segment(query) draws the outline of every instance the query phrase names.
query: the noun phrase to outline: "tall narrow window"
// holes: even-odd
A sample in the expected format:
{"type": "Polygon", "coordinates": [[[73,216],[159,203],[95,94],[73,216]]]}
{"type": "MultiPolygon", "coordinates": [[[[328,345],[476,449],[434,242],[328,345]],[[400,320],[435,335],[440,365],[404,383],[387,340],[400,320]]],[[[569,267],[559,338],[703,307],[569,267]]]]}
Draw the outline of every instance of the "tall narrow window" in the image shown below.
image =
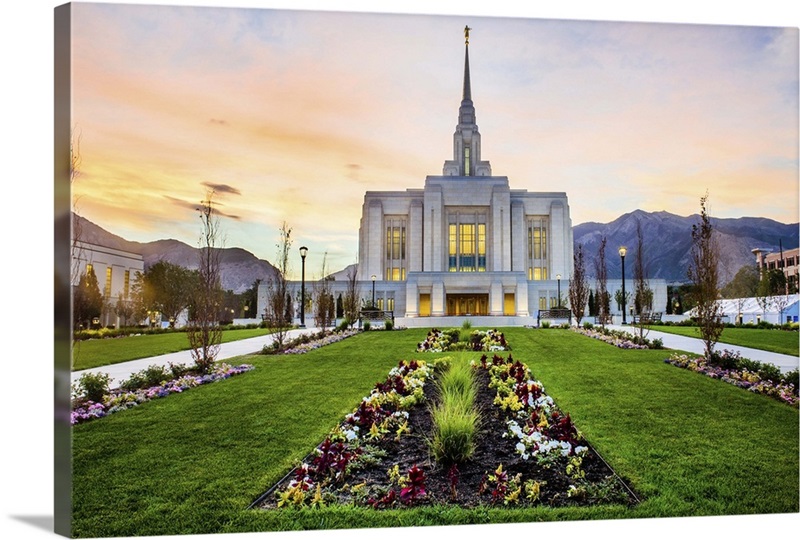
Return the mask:
{"type": "Polygon", "coordinates": [[[528,218],[527,238],[528,280],[548,280],[548,237],[547,232],[548,224],[548,220],[547,216],[537,216],[528,218]]]}
{"type": "Polygon", "coordinates": [[[130,292],[130,270],[125,270],[124,274],[123,295],[123,296],[127,298],[129,296],[130,292]]]}
{"type": "Polygon", "coordinates": [[[457,243],[457,225],[454,223],[450,223],[448,230],[448,246],[449,244],[448,253],[448,267],[450,272],[455,272],[458,270],[457,261],[458,248],[457,243]]]}
{"type": "Polygon", "coordinates": [[[106,275],[104,289],[104,297],[108,299],[111,294],[112,272],[112,267],[108,266],[106,269],[106,275]]]}
{"type": "Polygon", "coordinates": [[[386,252],[386,272],[385,279],[391,281],[401,281],[405,280],[406,251],[406,221],[402,218],[386,218],[386,227],[385,246],[386,252]]]}
{"type": "Polygon", "coordinates": [[[468,146],[464,148],[464,174],[465,176],[469,176],[471,175],[470,170],[470,149],[468,146]]]}
{"type": "Polygon", "coordinates": [[[459,263],[460,270],[466,272],[474,272],[476,259],[475,247],[475,224],[467,224],[461,223],[459,227],[460,242],[459,243],[460,258],[459,263]]]}
{"type": "Polygon", "coordinates": [[[479,272],[486,272],[486,223],[478,223],[478,268],[477,268],[479,272]]]}

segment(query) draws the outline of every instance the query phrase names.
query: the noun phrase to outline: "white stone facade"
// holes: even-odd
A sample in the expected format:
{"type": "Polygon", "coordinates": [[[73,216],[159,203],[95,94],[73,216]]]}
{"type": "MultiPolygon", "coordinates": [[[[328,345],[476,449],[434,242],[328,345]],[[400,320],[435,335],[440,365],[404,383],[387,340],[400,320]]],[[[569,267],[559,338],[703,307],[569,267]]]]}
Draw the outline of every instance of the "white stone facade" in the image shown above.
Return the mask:
{"type": "Polygon", "coordinates": [[[376,297],[392,298],[395,315],[404,318],[480,315],[532,318],[537,311],[557,305],[558,275],[564,286],[561,295],[565,297],[572,266],[573,242],[568,200],[566,193],[535,193],[511,188],[507,176],[493,176],[490,162],[481,159],[480,134],[471,97],[468,43],[465,49],[464,88],[453,144],[453,158],[444,162],[442,176],[427,176],[423,188],[392,192],[370,191],[365,194],[360,227],[358,278],[362,283],[371,285],[372,275],[376,278],[376,297]]]}
{"type": "Polygon", "coordinates": [[[104,326],[119,325],[119,319],[115,313],[114,307],[118,299],[123,296],[129,297],[137,273],[144,273],[144,262],[141,254],[121,250],[93,244],[77,241],[72,250],[72,259],[75,266],[72,276],[73,286],[77,286],[81,276],[85,274],[90,265],[97,278],[101,294],[105,297],[105,304],[100,322],[104,326]]]}

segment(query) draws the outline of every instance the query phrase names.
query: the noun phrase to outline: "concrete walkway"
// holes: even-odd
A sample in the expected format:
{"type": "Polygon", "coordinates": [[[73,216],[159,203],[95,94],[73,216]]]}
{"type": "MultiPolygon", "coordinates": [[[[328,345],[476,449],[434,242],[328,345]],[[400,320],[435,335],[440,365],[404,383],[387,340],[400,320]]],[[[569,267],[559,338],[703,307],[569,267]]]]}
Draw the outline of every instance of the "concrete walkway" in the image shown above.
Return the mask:
{"type": "MultiPolygon", "coordinates": [[[[729,350],[738,352],[742,357],[757,361],[774,365],[784,373],[797,369],[800,359],[795,356],[782,354],[724,343],[717,343],[715,351],[729,350]]],[[[661,339],[666,348],[704,355],[705,347],[703,341],[697,338],[692,338],[655,330],[651,330],[645,335],[648,340],[661,339]]],[[[606,328],[634,333],[635,329],[633,326],[610,325],[606,328]]]]}
{"type": "MultiPolygon", "coordinates": [[[[170,363],[192,365],[191,351],[187,350],[153,357],[145,358],[84,370],[71,372],[71,380],[72,384],[84,373],[108,373],[111,377],[110,387],[114,388],[133,374],[153,365],[166,366],[170,363]]],[[[721,343],[717,343],[716,350],[735,350],[743,357],[777,366],[784,373],[798,368],[800,361],[799,357],[721,343]]],[[[222,344],[217,359],[221,360],[259,352],[264,346],[272,343],[273,339],[271,334],[222,344]]],[[[704,345],[700,339],[687,337],[669,333],[650,330],[646,337],[650,339],[661,339],[665,348],[703,355],[704,345]]],[[[318,328],[289,330],[287,339],[293,339],[304,333],[316,333],[318,328]]],[[[606,328],[633,333],[635,329],[631,326],[610,325],[606,328]]]]}
{"type": "MultiPolygon", "coordinates": [[[[138,372],[152,365],[166,366],[170,363],[192,365],[194,361],[189,350],[188,350],[145,358],[73,372],[71,374],[71,383],[77,381],[83,373],[105,373],[111,376],[110,388],[115,388],[123,381],[129,378],[131,374],[138,372]]],[[[221,344],[217,360],[224,360],[233,357],[256,353],[262,350],[264,346],[273,343],[273,335],[265,335],[221,344]]],[[[287,334],[287,339],[291,340],[305,333],[315,333],[320,330],[316,328],[292,329],[287,334]]]]}

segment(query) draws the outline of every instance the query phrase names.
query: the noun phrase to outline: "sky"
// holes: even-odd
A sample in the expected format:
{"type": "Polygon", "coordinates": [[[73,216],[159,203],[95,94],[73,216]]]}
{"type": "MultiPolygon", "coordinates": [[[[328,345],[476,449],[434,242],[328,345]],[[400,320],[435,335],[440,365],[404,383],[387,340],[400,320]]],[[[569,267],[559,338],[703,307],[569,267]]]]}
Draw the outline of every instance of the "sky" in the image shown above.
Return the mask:
{"type": "Polygon", "coordinates": [[[427,175],[440,175],[444,161],[451,158],[464,69],[464,26],[469,24],[472,96],[482,139],[482,159],[491,161],[493,174],[508,177],[512,189],[567,192],[573,225],[590,221],[605,223],[636,209],[688,215],[699,212],[699,200],[708,190],[711,214],[717,217],[761,216],[792,224],[798,220],[798,32],[796,27],[618,22],[496,16],[391,14],[78,3],[72,6],[72,123],[81,161],[72,192],[78,212],[112,233],[141,242],[171,237],[196,246],[200,235],[197,205],[213,189],[226,246],[246,248],[260,258],[274,261],[281,223],[290,226],[295,247],[308,246],[311,274],[320,269],[325,252],[329,269],[337,270],[357,260],[359,223],[365,191],[421,189],[427,175]]]}
{"type": "MultiPolygon", "coordinates": [[[[0,271],[5,286],[0,321],[6,333],[3,347],[8,359],[24,359],[26,379],[46,384],[19,384],[9,376],[0,398],[14,412],[24,403],[24,414],[6,414],[6,431],[16,443],[6,446],[1,474],[6,488],[0,496],[6,512],[0,518],[0,530],[9,538],[52,538],[53,500],[53,400],[41,394],[41,387],[53,388],[53,344],[41,335],[48,332],[53,303],[53,212],[64,206],[64,192],[53,180],[53,9],[64,0],[33,0],[15,3],[0,20],[0,36],[4,83],[2,88],[4,129],[0,131],[4,156],[4,211],[0,213],[7,258],[0,271]]],[[[424,61],[436,54],[448,54],[461,61],[460,29],[467,23],[472,27],[473,94],[483,138],[485,158],[490,159],[497,174],[508,174],[513,187],[528,188],[539,165],[531,159],[523,171],[512,171],[507,149],[513,134],[537,128],[539,122],[513,122],[498,118],[500,105],[489,100],[494,81],[486,75],[493,66],[488,40],[501,41],[503,36],[491,38],[480,17],[540,18],[675,22],[782,27],[800,27],[799,11],[787,0],[760,0],[756,2],[724,2],[724,11],[715,10],[713,3],[688,0],[645,2],[630,0],[563,0],[559,2],[520,2],[516,0],[402,0],[336,0],[326,3],[326,9],[439,14],[471,14],[467,21],[456,16],[454,29],[442,30],[441,44],[425,52],[424,61]]],[[[798,514],[673,518],[666,520],[619,520],[503,525],[502,532],[512,537],[533,535],[605,538],[670,538],[714,535],[731,539],[755,538],[766,531],[797,530],[798,514]]],[[[422,101],[435,126],[414,130],[414,141],[424,135],[432,147],[420,153],[420,173],[399,180],[402,189],[422,186],[424,175],[437,174],[450,154],[450,141],[455,125],[460,88],[461,66],[430,75],[433,82],[392,75],[391,83],[415,89],[421,94],[407,95],[403,105],[422,101]],[[431,96],[440,96],[440,102],[431,102],[431,96]]],[[[568,188],[574,223],[603,217],[594,214],[612,207],[616,199],[597,187],[568,188]],[[592,205],[579,212],[580,200],[592,205]]],[[[169,0],[170,4],[191,4],[318,9],[324,4],[318,0],[169,0]]],[[[126,228],[145,241],[162,236],[160,231],[125,225],[120,218],[144,204],[133,198],[119,215],[94,213],[91,217],[118,234],[126,228]]],[[[253,251],[266,258],[273,256],[277,224],[265,219],[252,228],[253,251]]],[[[796,177],[789,187],[754,206],[760,214],[772,215],[779,204],[797,202],[796,177]]],[[[376,532],[367,529],[300,533],[306,538],[372,539],[376,532]]],[[[385,122],[372,135],[387,137],[405,127],[405,115],[386,117],[382,110],[375,121],[385,122]]],[[[738,184],[734,190],[711,189],[712,209],[719,215],[735,214],[736,205],[724,202],[723,193],[746,188],[738,184]]],[[[237,183],[205,174],[182,194],[188,202],[202,196],[202,182],[237,183]]],[[[188,209],[179,222],[185,224],[185,242],[196,242],[196,218],[188,209]]],[[[364,165],[364,169],[344,168],[366,180],[369,162],[364,156],[350,156],[339,163],[364,165]]],[[[297,230],[320,231],[327,219],[300,221],[287,214],[297,230]]],[[[546,137],[531,141],[528,149],[540,162],[549,156],[539,147],[552,142],[546,137]]],[[[684,213],[693,213],[705,184],[687,188],[689,203],[684,213]]],[[[111,137],[93,134],[83,125],[83,150],[111,137]]],[[[418,538],[440,538],[446,529],[431,527],[412,531],[418,538]]],[[[408,529],[383,529],[380,536],[389,540],[408,538],[408,529]]],[[[327,248],[311,232],[301,239],[322,253],[327,248]]],[[[540,102],[514,111],[520,117],[545,109],[540,102]]],[[[481,527],[467,527],[458,533],[470,539],[485,533],[481,527]]],[[[405,150],[410,143],[404,140],[387,148],[382,156],[405,150]]],[[[758,98],[774,97],[774,84],[764,83],[758,98]]],[[[95,49],[115,49],[110,31],[105,42],[96,41],[95,49]]],[[[777,147],[758,163],[793,152],[777,147]]],[[[347,132],[355,123],[350,121],[333,126],[336,134],[347,132]]],[[[796,103],[782,114],[797,125],[796,103]]],[[[239,183],[240,199],[255,197],[248,187],[239,183]]],[[[645,205],[638,198],[611,214],[645,205]]],[[[238,213],[233,195],[226,198],[230,215],[238,213]]],[[[253,108],[253,118],[267,105],[275,106],[265,99],[253,108]]],[[[296,533],[269,533],[269,538],[297,538],[296,533]]],[[[225,534],[224,539],[253,538],[255,534],[225,534]]],[[[233,245],[234,219],[224,222],[233,245]]],[[[176,217],[181,208],[160,203],[154,209],[169,208],[176,217]]],[[[677,198],[669,194],[663,207],[676,207],[677,198]]],[[[405,35],[404,47],[412,47],[416,33],[405,35]]],[[[785,79],[797,78],[797,68],[787,67],[785,79]]],[[[199,118],[223,120],[222,113],[199,115],[199,118]]],[[[409,70],[418,64],[414,58],[398,66],[409,70]]],[[[89,162],[85,157],[83,182],[88,184],[89,162]]],[[[154,67],[166,52],[151,53],[154,67]]],[[[207,540],[209,535],[186,535],[181,538],[207,540]]],[[[589,92],[584,81],[571,92],[589,92]]],[[[89,214],[88,195],[78,201],[89,214]]],[[[558,118],[554,115],[546,126],[552,131],[558,118]]],[[[751,79],[748,73],[739,84],[747,88],[751,79]]],[[[552,101],[563,92],[546,93],[552,101]]],[[[169,236],[177,236],[177,226],[172,225],[169,236]]],[[[151,214],[152,221],[159,222],[164,216],[151,214]]],[[[741,55],[733,54],[730,63],[742,59],[741,55]]],[[[777,68],[766,71],[778,78],[777,68]]],[[[118,106],[108,97],[108,108],[118,106]]],[[[796,144],[793,168],[797,172],[796,144]]],[[[574,99],[569,107],[582,106],[574,99]]]]}

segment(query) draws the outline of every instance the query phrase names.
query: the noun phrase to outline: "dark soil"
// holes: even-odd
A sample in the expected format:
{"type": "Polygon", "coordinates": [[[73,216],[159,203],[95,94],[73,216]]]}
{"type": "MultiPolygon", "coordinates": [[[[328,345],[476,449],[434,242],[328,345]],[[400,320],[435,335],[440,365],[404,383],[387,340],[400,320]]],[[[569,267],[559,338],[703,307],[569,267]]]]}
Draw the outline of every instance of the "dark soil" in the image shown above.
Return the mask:
{"type": "MultiPolygon", "coordinates": [[[[387,471],[397,464],[404,476],[415,464],[424,471],[426,495],[414,504],[454,504],[467,508],[482,505],[503,505],[503,500],[493,500],[493,484],[487,485],[487,479],[501,464],[510,479],[521,473],[521,482],[533,479],[541,484],[540,497],[534,504],[556,506],[581,504],[616,503],[632,505],[638,501],[628,487],[587,443],[589,450],[583,457],[581,466],[586,477],[578,483],[565,473],[567,458],[559,458],[558,462],[547,467],[540,466],[535,459],[523,460],[515,449],[516,439],[502,437],[507,427],[501,410],[493,405],[494,391],[488,387],[489,377],[487,371],[479,368],[476,404],[481,413],[482,423],[477,437],[475,452],[469,461],[457,464],[457,480],[453,489],[452,464],[438,464],[430,454],[426,438],[430,436],[433,427],[429,407],[436,399],[434,384],[425,384],[426,404],[418,405],[409,411],[409,425],[412,430],[398,441],[390,437],[377,444],[385,453],[376,463],[357,468],[342,481],[342,485],[355,486],[363,483],[367,492],[355,498],[348,488],[335,491],[338,502],[369,504],[378,500],[391,488],[387,471]],[[584,486],[583,496],[567,496],[570,485],[584,486]]],[[[277,493],[285,489],[294,476],[290,475],[270,490],[255,505],[264,508],[275,508],[277,504],[277,493]]],[[[518,504],[529,504],[523,496],[518,504]]],[[[400,506],[396,500],[393,505],[400,506]]]]}

